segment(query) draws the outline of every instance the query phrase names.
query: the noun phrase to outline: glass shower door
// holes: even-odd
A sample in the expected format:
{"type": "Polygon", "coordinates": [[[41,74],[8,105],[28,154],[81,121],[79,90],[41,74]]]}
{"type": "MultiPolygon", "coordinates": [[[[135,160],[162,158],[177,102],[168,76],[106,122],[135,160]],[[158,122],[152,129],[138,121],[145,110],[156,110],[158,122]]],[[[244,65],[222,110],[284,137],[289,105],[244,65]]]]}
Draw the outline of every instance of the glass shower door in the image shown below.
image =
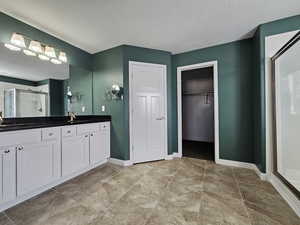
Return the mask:
{"type": "Polygon", "coordinates": [[[272,59],[273,72],[272,79],[273,103],[273,123],[274,157],[274,174],[282,180],[294,193],[300,199],[300,40],[300,31],[296,36],[291,39],[272,59]]]}

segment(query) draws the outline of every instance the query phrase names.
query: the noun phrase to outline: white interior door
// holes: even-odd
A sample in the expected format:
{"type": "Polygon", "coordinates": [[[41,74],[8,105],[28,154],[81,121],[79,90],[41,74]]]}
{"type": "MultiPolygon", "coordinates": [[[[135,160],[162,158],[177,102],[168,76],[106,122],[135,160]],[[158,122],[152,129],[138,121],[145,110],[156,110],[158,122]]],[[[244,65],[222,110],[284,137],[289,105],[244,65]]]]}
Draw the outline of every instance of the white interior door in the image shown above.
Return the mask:
{"type": "Polygon", "coordinates": [[[131,145],[132,159],[134,163],[158,160],[166,158],[167,152],[167,133],[166,110],[166,66],[162,65],[130,62],[130,72],[131,76],[130,85],[131,127],[131,145]]]}

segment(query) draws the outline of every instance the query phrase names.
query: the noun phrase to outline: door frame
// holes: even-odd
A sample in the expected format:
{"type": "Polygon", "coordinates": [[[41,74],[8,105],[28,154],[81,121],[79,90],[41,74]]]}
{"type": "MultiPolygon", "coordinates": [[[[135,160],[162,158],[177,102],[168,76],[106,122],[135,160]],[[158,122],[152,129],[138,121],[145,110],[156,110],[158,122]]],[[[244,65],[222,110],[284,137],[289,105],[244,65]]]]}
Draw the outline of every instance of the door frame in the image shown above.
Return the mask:
{"type": "Polygon", "coordinates": [[[164,146],[165,150],[165,155],[163,159],[167,158],[168,154],[168,129],[167,122],[168,118],[167,103],[168,102],[167,95],[167,65],[163,64],[158,64],[141,62],[133,61],[129,61],[129,137],[130,161],[133,165],[134,163],[134,158],[133,139],[133,133],[132,129],[133,119],[132,117],[133,107],[132,101],[133,97],[133,90],[132,86],[133,78],[133,74],[132,67],[135,65],[149,66],[154,67],[152,66],[163,68],[164,74],[163,72],[164,88],[165,109],[164,108],[165,113],[164,117],[165,117],[164,123],[165,131],[165,142],[164,146]]]}
{"type": "Polygon", "coordinates": [[[219,113],[218,92],[218,62],[216,61],[211,61],[207,62],[195,64],[185,66],[177,67],[177,107],[178,133],[178,156],[182,158],[182,72],[190,70],[204,68],[209,67],[213,67],[213,76],[214,98],[214,136],[215,162],[218,163],[219,159],[219,113]]]}

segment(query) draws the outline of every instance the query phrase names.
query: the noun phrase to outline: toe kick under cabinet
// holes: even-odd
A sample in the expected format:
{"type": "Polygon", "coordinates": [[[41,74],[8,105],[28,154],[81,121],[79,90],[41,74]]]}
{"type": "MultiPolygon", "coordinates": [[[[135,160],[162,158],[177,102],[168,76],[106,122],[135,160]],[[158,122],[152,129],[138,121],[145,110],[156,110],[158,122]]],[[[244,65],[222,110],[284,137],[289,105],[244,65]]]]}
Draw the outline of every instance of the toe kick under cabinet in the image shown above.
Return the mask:
{"type": "Polygon", "coordinates": [[[98,166],[106,162],[110,156],[110,122],[102,122],[100,123],[92,123],[59,127],[55,127],[17,131],[3,132],[0,133],[0,212],[37,194],[38,194],[80,174],[98,166]]]}

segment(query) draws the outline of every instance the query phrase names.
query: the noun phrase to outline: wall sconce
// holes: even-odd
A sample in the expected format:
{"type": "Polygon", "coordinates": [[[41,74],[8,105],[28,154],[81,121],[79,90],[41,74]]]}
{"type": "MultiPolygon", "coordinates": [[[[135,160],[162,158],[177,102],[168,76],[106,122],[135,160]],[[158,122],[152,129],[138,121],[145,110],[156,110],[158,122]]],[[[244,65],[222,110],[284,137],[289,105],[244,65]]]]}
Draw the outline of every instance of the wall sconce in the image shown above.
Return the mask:
{"type": "Polygon", "coordinates": [[[106,99],[109,100],[123,100],[123,95],[124,93],[123,88],[122,86],[117,84],[113,84],[110,88],[109,87],[105,94],[106,95],[106,99]]]}
{"type": "Polygon", "coordinates": [[[4,43],[5,47],[13,51],[19,51],[23,50],[23,53],[28,56],[38,56],[39,59],[52,62],[54,64],[58,64],[67,63],[67,57],[66,53],[48,45],[36,40],[33,40],[29,38],[24,35],[17,33],[13,33],[9,43],[4,43]],[[58,59],[57,56],[57,52],[59,52],[58,59]],[[30,45],[27,47],[26,43],[30,45]]]}

